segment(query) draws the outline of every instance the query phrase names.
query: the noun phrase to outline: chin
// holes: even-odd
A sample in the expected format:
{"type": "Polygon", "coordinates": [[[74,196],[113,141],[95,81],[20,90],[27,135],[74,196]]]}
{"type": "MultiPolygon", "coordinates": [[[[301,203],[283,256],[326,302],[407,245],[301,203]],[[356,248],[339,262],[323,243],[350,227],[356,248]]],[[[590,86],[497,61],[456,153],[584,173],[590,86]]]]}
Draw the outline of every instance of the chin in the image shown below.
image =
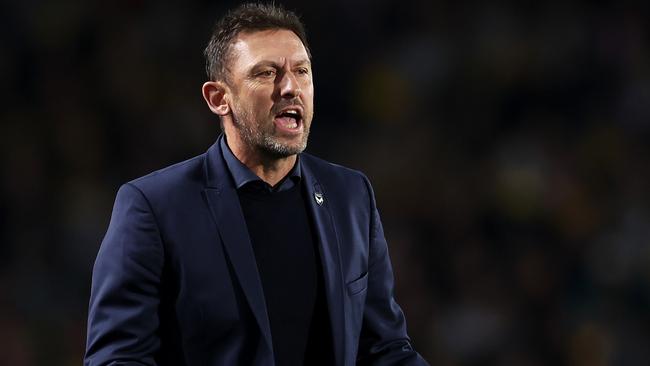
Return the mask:
{"type": "Polygon", "coordinates": [[[266,154],[275,158],[284,158],[299,154],[305,150],[307,144],[306,141],[299,143],[289,144],[280,142],[275,139],[267,139],[262,147],[266,154]]]}

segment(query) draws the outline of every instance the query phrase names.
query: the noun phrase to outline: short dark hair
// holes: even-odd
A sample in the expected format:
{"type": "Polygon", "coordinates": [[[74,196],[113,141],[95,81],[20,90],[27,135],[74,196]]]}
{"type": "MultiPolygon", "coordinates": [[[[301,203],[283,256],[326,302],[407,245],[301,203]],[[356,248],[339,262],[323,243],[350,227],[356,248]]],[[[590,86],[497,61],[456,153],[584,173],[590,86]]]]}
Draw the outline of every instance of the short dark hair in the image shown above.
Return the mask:
{"type": "Polygon", "coordinates": [[[294,32],[302,42],[311,60],[311,55],[307,42],[305,28],[299,17],[294,12],[286,10],[281,6],[273,4],[257,3],[245,3],[230,11],[216,23],[210,40],[204,51],[206,73],[209,80],[226,80],[230,48],[239,33],[249,31],[261,31],[275,29],[286,29],[294,32]]]}

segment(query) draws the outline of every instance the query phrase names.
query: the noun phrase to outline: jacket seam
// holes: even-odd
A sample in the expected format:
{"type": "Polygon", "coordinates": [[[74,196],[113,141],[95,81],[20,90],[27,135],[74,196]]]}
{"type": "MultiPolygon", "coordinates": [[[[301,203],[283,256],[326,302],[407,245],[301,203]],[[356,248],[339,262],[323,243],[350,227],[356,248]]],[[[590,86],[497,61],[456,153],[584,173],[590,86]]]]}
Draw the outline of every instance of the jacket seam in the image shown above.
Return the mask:
{"type": "Polygon", "coordinates": [[[136,190],[142,197],[146,203],[149,210],[151,212],[160,244],[163,260],[165,257],[165,253],[164,242],[160,230],[160,226],[158,220],[151,204],[149,200],[142,190],[132,183],[128,181],[125,185],[129,186],[136,190]]]}

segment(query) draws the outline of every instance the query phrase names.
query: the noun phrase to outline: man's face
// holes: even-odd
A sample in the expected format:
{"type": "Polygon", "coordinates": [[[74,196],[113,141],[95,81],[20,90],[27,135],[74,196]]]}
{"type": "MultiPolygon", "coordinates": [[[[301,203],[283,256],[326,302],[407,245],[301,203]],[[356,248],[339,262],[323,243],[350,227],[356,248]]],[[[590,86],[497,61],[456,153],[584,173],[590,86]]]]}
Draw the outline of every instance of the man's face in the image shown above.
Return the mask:
{"type": "Polygon", "coordinates": [[[232,96],[229,101],[234,125],[243,142],[256,151],[275,158],[284,157],[300,153],[306,148],[309,130],[313,116],[313,88],[311,64],[306,50],[300,39],[290,30],[267,30],[239,34],[231,48],[230,55],[228,84],[232,96]]]}

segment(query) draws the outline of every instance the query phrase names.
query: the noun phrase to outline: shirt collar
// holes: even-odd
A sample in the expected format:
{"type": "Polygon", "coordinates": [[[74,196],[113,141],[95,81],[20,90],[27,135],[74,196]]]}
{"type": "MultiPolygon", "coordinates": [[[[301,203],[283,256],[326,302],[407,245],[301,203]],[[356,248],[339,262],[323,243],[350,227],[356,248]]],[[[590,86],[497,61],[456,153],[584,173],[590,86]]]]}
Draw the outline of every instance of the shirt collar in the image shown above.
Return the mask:
{"type": "Polygon", "coordinates": [[[235,157],[227,143],[225,134],[223,135],[220,142],[221,151],[228,169],[234,181],[236,188],[239,189],[251,182],[257,182],[261,183],[271,191],[282,191],[291,188],[300,182],[301,178],[301,169],[299,160],[300,156],[298,155],[293,168],[275,187],[271,187],[268,183],[265,182],[254,173],[245,165],[235,157]]]}

